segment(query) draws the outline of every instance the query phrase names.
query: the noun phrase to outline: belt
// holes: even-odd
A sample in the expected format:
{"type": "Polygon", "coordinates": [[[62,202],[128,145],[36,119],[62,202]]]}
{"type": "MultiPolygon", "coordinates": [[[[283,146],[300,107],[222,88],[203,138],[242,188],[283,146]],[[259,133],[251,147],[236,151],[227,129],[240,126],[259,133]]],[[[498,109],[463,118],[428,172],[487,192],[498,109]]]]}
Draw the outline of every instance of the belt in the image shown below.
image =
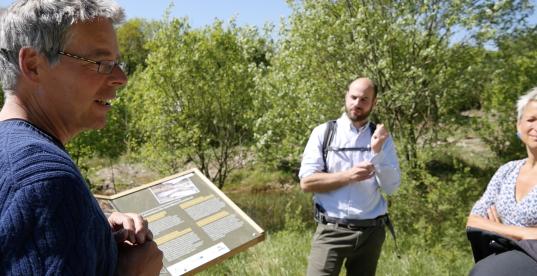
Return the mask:
{"type": "Polygon", "coordinates": [[[379,227],[387,225],[388,215],[383,215],[378,217],[374,219],[366,219],[362,220],[350,219],[344,219],[329,217],[323,214],[318,218],[318,222],[324,224],[334,224],[340,227],[347,228],[352,230],[371,227],[379,227]]]}
{"type": "Polygon", "coordinates": [[[338,227],[342,227],[351,230],[357,230],[370,227],[374,227],[387,226],[391,234],[394,241],[396,254],[399,259],[400,259],[399,251],[397,245],[395,232],[394,227],[387,213],[372,219],[367,219],[361,220],[329,217],[325,213],[323,207],[316,203],[315,202],[314,214],[314,218],[318,223],[325,224],[333,224],[338,227]]]}
{"type": "Polygon", "coordinates": [[[318,204],[315,204],[314,218],[318,223],[325,224],[336,224],[340,227],[351,229],[355,229],[371,227],[377,227],[384,226],[388,224],[389,218],[387,214],[378,217],[373,219],[354,219],[338,218],[327,216],[325,212],[323,207],[318,204]]]}

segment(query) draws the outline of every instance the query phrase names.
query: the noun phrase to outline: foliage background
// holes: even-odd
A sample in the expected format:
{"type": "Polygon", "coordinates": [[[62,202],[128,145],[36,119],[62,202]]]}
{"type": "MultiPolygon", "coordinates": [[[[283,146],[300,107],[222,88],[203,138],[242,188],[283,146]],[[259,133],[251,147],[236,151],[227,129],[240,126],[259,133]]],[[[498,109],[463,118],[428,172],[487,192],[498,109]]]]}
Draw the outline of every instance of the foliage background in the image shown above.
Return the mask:
{"type": "MultiPolygon", "coordinates": [[[[216,21],[211,25],[196,29],[190,27],[187,19],[165,17],[159,21],[132,19],[120,26],[117,32],[121,51],[128,68],[129,82],[119,93],[105,129],[80,135],[68,145],[69,152],[82,169],[94,191],[105,189],[94,174],[97,161],[112,169],[122,163],[140,163],[160,175],[167,175],[193,166],[198,167],[268,231],[269,238],[265,243],[209,271],[213,274],[296,275],[304,271],[312,229],[310,195],[298,191],[297,177],[302,151],[313,127],[341,115],[344,94],[350,81],[359,76],[368,76],[378,83],[379,101],[372,120],[388,125],[397,145],[403,176],[401,188],[395,196],[389,198],[390,211],[397,228],[403,260],[396,260],[389,237],[378,269],[381,275],[459,275],[467,273],[472,263],[464,232],[466,216],[498,166],[507,161],[525,157],[525,151],[515,134],[515,102],[518,97],[537,84],[537,29],[524,21],[534,11],[531,2],[522,0],[489,1],[447,0],[427,1],[350,0],[324,1],[287,1],[293,11],[287,22],[282,22],[277,39],[270,35],[274,26],[267,25],[264,29],[236,25],[234,21],[216,21]],[[255,261],[261,259],[270,261],[266,266],[255,261]]],[[[113,192],[130,186],[112,182],[113,192]]]]}

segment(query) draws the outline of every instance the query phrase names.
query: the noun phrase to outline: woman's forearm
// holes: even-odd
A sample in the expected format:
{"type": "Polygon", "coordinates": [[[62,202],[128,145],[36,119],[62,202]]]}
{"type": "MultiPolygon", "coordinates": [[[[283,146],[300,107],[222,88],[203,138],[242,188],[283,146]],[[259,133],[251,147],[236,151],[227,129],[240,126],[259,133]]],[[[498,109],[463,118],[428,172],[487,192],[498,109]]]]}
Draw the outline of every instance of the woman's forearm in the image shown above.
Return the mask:
{"type": "Polygon", "coordinates": [[[529,239],[537,239],[537,228],[531,227],[527,227],[508,225],[493,221],[483,217],[475,215],[469,215],[467,223],[467,227],[472,227],[496,233],[516,240],[529,239]]]}

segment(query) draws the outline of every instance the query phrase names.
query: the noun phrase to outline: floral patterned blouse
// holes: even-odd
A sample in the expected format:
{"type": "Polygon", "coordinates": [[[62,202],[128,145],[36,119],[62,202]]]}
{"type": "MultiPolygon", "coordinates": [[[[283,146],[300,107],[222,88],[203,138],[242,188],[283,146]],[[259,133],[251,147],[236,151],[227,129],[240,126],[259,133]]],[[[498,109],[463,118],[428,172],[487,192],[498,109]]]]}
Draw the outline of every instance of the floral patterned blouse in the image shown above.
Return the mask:
{"type": "Polygon", "coordinates": [[[525,196],[518,202],[516,201],[515,186],[517,178],[520,172],[521,167],[525,164],[526,159],[508,162],[499,168],[490,181],[485,192],[482,196],[475,204],[472,209],[471,214],[486,217],[487,215],[487,210],[490,206],[495,205],[498,214],[503,224],[519,226],[537,226],[537,188],[535,187],[525,196]]]}

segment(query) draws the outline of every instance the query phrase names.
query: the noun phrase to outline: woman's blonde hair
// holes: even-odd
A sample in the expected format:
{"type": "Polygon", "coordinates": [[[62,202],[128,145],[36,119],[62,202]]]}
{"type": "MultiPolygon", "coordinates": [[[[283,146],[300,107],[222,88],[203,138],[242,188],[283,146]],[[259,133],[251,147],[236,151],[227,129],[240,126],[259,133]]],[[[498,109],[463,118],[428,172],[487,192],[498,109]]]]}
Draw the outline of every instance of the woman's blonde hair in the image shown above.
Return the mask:
{"type": "Polygon", "coordinates": [[[517,102],[517,121],[520,121],[522,117],[524,109],[528,104],[529,102],[533,101],[537,101],[537,87],[535,87],[530,90],[524,95],[519,98],[517,102]]]}

